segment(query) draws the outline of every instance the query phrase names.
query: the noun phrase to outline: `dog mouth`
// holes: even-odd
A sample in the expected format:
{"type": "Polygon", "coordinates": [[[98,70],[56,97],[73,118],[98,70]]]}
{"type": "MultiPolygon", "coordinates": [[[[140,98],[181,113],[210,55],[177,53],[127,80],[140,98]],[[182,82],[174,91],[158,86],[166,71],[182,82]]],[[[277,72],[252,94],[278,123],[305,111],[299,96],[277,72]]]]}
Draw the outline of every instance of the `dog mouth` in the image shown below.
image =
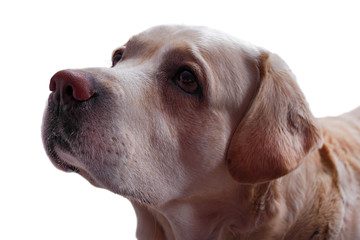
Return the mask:
{"type": "Polygon", "coordinates": [[[52,143],[49,147],[48,154],[51,161],[55,167],[65,172],[71,172],[76,173],[80,175],[86,179],[93,185],[97,187],[103,187],[99,182],[94,179],[90,173],[86,170],[86,166],[72,153],[69,143],[58,137],[56,137],[57,141],[52,143]]]}
{"type": "MultiPolygon", "coordinates": [[[[54,93],[50,93],[48,100],[48,106],[44,115],[42,129],[42,135],[44,147],[49,158],[55,167],[66,172],[73,172],[80,173],[80,168],[74,159],[76,155],[73,150],[76,142],[76,137],[79,127],[79,118],[83,115],[79,114],[76,114],[76,110],[68,109],[66,105],[62,106],[55,102],[54,93]]],[[[81,108],[80,104],[73,104],[72,108],[81,108]]]]}
{"type": "Polygon", "coordinates": [[[70,161],[66,161],[72,155],[71,151],[70,144],[58,136],[54,136],[52,141],[48,144],[47,151],[50,159],[53,164],[59,169],[66,172],[72,172],[79,173],[80,171],[79,167],[76,166],[70,163],[70,161]]]}
{"type": "Polygon", "coordinates": [[[103,186],[110,182],[111,178],[110,174],[104,173],[102,164],[106,167],[114,166],[118,163],[114,159],[123,155],[121,150],[114,149],[117,148],[111,145],[114,141],[108,143],[105,133],[106,130],[102,130],[105,126],[101,129],[97,128],[98,124],[104,120],[106,116],[96,114],[101,106],[95,95],[89,101],[75,101],[68,104],[60,104],[54,100],[54,92],[48,97],[48,104],[43,116],[42,131],[42,139],[45,150],[49,159],[56,168],[65,172],[74,172],[80,175],[90,182],[93,186],[105,188],[103,186]]]}

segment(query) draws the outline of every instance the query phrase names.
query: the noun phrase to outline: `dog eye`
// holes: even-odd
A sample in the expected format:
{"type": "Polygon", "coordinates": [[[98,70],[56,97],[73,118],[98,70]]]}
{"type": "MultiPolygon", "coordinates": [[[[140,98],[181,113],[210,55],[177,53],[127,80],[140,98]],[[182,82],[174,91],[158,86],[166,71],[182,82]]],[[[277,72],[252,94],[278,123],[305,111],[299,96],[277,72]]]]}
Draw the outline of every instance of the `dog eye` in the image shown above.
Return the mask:
{"type": "Polygon", "coordinates": [[[114,67],[122,58],[123,54],[123,50],[116,50],[113,55],[112,60],[112,67],[114,67]]]}
{"type": "Polygon", "coordinates": [[[176,84],[184,91],[188,93],[193,94],[197,93],[199,86],[197,80],[197,79],[193,73],[187,70],[182,70],[178,75],[176,79],[176,84]]]}

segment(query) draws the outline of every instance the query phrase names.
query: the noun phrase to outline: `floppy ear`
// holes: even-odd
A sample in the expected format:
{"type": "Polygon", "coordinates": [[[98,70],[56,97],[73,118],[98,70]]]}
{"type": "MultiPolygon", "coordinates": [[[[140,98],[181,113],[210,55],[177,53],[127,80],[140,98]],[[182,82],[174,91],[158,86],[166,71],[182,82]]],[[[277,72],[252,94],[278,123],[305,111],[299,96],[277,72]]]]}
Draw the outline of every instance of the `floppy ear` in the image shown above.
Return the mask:
{"type": "Polygon", "coordinates": [[[239,124],[231,140],[227,155],[229,170],[234,179],[240,182],[249,184],[265,182],[284,176],[298,167],[304,158],[308,154],[314,149],[322,144],[321,130],[319,129],[318,124],[308,108],[306,101],[295,80],[295,78],[285,62],[281,58],[274,54],[263,51],[258,60],[258,66],[260,73],[260,85],[257,93],[248,111],[239,124]]]}

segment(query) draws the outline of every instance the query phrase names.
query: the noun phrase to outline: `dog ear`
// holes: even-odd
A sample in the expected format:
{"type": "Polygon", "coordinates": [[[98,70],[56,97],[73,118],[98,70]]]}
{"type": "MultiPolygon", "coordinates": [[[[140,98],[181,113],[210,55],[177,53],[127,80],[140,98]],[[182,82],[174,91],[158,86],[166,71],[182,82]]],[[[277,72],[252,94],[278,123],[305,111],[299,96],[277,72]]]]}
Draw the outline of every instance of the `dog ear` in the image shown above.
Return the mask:
{"type": "Polygon", "coordinates": [[[322,144],[321,131],[316,120],[311,113],[304,97],[295,80],[295,78],[285,62],[281,58],[274,54],[263,51],[258,60],[258,66],[260,74],[260,84],[256,95],[248,111],[239,124],[231,140],[227,154],[228,166],[230,172],[234,179],[241,183],[250,184],[266,182],[278,178],[287,174],[295,169],[299,166],[306,155],[322,144]]]}

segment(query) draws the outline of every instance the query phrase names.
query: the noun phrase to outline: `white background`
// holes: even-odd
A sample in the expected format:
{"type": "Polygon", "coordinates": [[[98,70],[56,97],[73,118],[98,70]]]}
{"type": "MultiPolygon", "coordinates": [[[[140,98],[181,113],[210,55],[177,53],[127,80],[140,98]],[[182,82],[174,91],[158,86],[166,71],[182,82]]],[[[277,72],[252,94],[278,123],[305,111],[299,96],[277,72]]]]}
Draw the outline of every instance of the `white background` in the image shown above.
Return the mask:
{"type": "Polygon", "coordinates": [[[237,1],[197,1],[193,0],[163,1],[150,0],[144,1],[129,0],[125,1],[78,1],[74,0],[50,1],[5,1],[0,2],[0,190],[0,239],[135,239],[136,218],[131,206],[126,199],[102,189],[96,189],[76,174],[66,174],[54,168],[43,151],[40,133],[43,110],[47,100],[49,79],[59,69],[101,66],[111,66],[110,56],[113,49],[123,44],[132,35],[154,25],[175,23],[179,24],[204,25],[222,30],[279,54],[292,68],[315,116],[335,115],[353,109],[360,104],[359,84],[360,56],[360,8],[355,1],[237,1]]]}

